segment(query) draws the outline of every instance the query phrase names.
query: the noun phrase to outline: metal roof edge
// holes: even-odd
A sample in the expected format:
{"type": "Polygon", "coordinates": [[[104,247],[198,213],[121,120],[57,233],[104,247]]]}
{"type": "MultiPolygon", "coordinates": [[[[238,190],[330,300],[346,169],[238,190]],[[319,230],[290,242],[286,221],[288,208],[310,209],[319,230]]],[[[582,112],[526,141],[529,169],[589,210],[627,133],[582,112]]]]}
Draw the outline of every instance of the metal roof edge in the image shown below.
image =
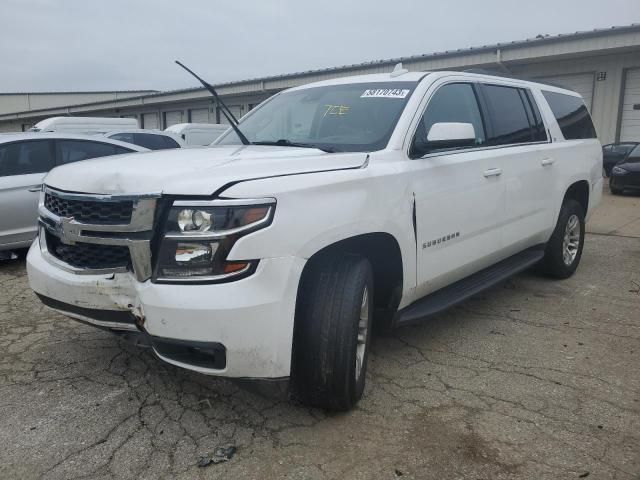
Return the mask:
{"type": "MultiPolygon", "coordinates": [[[[283,74],[241,80],[214,84],[215,88],[220,88],[240,86],[247,84],[289,79],[339,71],[357,70],[377,66],[392,66],[399,62],[410,63],[428,59],[443,58],[492,51],[499,49],[514,49],[524,46],[586,38],[611,34],[621,34],[635,31],[640,32],[640,23],[634,23],[629,25],[597,29],[552,35],[539,35],[533,38],[509,42],[499,43],[453,50],[371,61],[283,74]]],[[[207,90],[201,87],[191,87],[182,89],[171,90],[131,97],[55,107],[0,114],[0,119],[12,116],[17,119],[20,115],[29,114],[58,109],[85,107],[122,101],[123,102],[134,101],[139,99],[173,95],[207,90]]]]}

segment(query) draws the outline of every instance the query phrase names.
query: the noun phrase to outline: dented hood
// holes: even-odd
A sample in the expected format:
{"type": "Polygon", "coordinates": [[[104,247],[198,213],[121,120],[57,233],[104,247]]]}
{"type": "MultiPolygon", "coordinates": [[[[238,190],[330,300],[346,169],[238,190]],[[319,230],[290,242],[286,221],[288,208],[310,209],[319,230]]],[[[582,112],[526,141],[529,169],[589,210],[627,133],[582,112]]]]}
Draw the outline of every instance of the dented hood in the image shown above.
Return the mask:
{"type": "Polygon", "coordinates": [[[366,161],[367,153],[326,153],[317,149],[273,146],[251,146],[215,146],[203,148],[167,150],[114,156],[82,161],[55,168],[46,176],[44,183],[50,187],[71,192],[106,194],[141,194],[158,193],[182,195],[210,195],[229,183],[258,178],[361,167],[366,161]]]}

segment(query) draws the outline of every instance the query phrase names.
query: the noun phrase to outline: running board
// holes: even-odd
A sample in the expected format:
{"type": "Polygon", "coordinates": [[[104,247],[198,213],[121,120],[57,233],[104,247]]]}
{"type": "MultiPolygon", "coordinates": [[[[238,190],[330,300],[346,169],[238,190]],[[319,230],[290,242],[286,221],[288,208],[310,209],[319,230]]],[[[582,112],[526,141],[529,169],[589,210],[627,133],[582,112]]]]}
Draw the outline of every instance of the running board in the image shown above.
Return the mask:
{"type": "Polygon", "coordinates": [[[542,259],[544,255],[544,244],[524,251],[499,262],[492,266],[480,271],[428,295],[397,312],[394,324],[396,327],[414,323],[441,312],[457,304],[486,289],[491,287],[532,266],[542,259]]]}

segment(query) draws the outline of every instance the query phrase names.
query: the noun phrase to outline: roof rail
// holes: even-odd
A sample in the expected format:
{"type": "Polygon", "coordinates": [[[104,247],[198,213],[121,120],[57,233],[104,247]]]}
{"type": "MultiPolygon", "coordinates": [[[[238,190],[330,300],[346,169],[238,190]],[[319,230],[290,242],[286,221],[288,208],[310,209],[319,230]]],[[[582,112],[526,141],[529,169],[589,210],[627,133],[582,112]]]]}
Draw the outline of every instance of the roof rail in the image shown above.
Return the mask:
{"type": "Polygon", "coordinates": [[[472,68],[470,69],[463,70],[464,73],[472,73],[493,76],[504,78],[513,79],[532,82],[550,86],[564,89],[573,91],[572,89],[565,85],[540,79],[524,77],[505,73],[506,72],[485,69],[479,68],[472,68]]]}

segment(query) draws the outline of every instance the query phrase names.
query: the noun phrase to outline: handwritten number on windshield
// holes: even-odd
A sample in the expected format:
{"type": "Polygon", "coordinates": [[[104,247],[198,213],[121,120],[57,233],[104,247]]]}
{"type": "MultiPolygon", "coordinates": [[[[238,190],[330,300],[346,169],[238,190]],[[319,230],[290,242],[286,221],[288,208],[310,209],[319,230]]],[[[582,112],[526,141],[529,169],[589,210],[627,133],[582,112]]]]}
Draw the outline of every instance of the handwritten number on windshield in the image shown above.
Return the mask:
{"type": "Polygon", "coordinates": [[[323,113],[323,118],[327,116],[328,115],[345,115],[349,113],[350,108],[349,106],[341,105],[325,105],[326,109],[324,115],[323,113]]]}

